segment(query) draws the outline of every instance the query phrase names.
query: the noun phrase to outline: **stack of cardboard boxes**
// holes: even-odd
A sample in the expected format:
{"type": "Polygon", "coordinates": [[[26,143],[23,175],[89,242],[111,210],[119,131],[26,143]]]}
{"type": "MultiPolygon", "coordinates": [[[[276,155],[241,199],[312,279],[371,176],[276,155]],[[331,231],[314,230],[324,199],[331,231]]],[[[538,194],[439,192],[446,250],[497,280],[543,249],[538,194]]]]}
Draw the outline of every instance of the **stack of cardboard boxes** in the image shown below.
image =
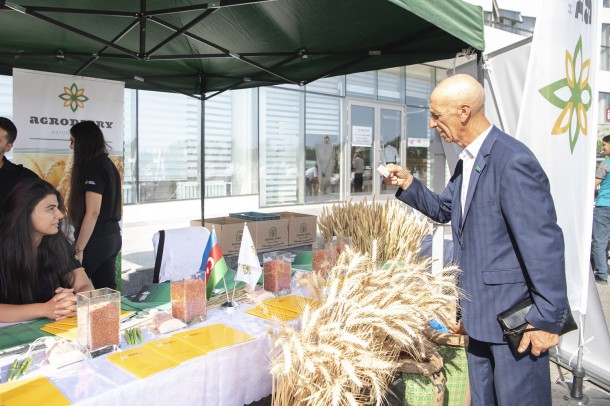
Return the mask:
{"type": "MultiPolygon", "coordinates": [[[[268,251],[303,245],[310,245],[316,240],[317,230],[317,216],[291,212],[279,212],[274,214],[280,217],[272,220],[246,221],[257,251],[268,251]]],[[[234,255],[239,253],[244,224],[244,220],[232,217],[205,218],[203,225],[211,231],[214,227],[220,245],[224,255],[234,255]]],[[[191,226],[201,226],[201,220],[191,220],[191,226]]]]}

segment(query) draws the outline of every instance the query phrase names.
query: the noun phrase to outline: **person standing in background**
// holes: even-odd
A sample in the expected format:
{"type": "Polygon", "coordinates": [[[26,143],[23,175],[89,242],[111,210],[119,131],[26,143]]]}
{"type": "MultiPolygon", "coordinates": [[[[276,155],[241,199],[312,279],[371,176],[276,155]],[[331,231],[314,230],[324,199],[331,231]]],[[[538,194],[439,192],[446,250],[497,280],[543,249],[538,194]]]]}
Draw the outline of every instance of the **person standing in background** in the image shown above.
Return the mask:
{"type": "Polygon", "coordinates": [[[5,156],[12,148],[17,136],[17,129],[13,122],[9,119],[4,117],[0,117],[0,208],[3,206],[4,202],[11,191],[17,183],[24,179],[31,178],[39,178],[33,171],[20,165],[13,164],[5,156]]]}
{"type": "Polygon", "coordinates": [[[399,152],[394,146],[389,143],[382,141],[383,145],[382,149],[383,149],[382,157],[383,156],[383,165],[392,164],[401,164],[400,156],[399,152]]]}
{"type": "Polygon", "coordinates": [[[361,158],[359,153],[355,153],[354,158],[352,164],[354,172],[354,178],[353,182],[354,186],[354,192],[359,193],[363,192],[363,182],[364,184],[363,176],[365,167],[364,164],[364,160],[361,158]]]}
{"type": "Polygon", "coordinates": [[[605,158],[598,166],[595,177],[595,184],[599,189],[595,203],[593,219],[591,254],[595,279],[598,284],[608,285],[608,264],[607,247],[610,236],[610,176],[607,175],[610,173],[610,134],[602,138],[602,148],[605,158]]]}
{"type": "Polygon", "coordinates": [[[330,141],[330,137],[327,135],[323,137],[323,143],[315,145],[317,170],[318,176],[319,190],[320,196],[326,193],[328,188],[332,186],[331,181],[334,171],[336,158],[334,145],[330,141]]]}
{"type": "Polygon", "coordinates": [[[70,196],[68,202],[69,219],[74,228],[75,249],[77,257],[81,262],[96,289],[107,287],[116,290],[115,262],[122,245],[120,225],[122,203],[121,198],[121,182],[119,172],[108,156],[106,143],[101,129],[92,121],[83,121],[73,126],[70,131],[70,146],[74,151],[70,196]]]}

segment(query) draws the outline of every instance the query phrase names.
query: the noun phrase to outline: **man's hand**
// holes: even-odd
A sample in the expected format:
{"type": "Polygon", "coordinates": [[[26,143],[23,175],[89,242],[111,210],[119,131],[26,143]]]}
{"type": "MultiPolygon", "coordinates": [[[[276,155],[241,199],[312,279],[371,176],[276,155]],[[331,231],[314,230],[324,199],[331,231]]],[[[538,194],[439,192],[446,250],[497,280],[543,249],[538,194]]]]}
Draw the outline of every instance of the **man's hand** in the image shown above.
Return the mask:
{"type": "Polygon", "coordinates": [[[398,165],[392,164],[388,164],[384,167],[391,173],[387,178],[384,178],[384,182],[385,184],[397,186],[405,190],[410,186],[413,180],[413,176],[408,169],[398,165]]]}
{"type": "MultiPolygon", "coordinates": [[[[525,352],[531,343],[531,354],[535,356],[540,356],[541,353],[546,351],[559,343],[559,335],[557,334],[547,332],[540,330],[525,332],[518,349],[518,352],[521,353],[525,352]]],[[[528,324],[525,328],[532,328],[535,326],[528,324]]]]}

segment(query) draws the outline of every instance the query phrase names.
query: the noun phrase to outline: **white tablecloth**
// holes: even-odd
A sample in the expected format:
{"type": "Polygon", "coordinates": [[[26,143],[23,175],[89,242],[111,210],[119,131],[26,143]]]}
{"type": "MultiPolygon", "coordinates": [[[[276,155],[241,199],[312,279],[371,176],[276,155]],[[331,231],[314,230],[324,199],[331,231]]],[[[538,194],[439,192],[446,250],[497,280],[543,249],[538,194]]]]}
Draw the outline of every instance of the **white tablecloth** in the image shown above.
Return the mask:
{"type": "MultiPolygon", "coordinates": [[[[207,320],[191,328],[197,328],[212,324],[221,323],[249,334],[254,335],[257,339],[232,347],[224,348],[189,361],[175,368],[169,369],[144,379],[136,378],[110,362],[103,356],[54,370],[48,366],[32,370],[31,376],[46,375],[69,400],[78,405],[172,405],[176,406],[197,405],[241,406],[263,398],[271,393],[270,359],[269,354],[271,342],[267,329],[276,324],[243,312],[253,306],[241,304],[234,313],[229,315],[224,309],[216,309],[209,311],[207,320]]],[[[16,356],[4,356],[0,360],[3,371],[16,356]]],[[[163,336],[154,337],[144,334],[147,341],[163,336]]]]}

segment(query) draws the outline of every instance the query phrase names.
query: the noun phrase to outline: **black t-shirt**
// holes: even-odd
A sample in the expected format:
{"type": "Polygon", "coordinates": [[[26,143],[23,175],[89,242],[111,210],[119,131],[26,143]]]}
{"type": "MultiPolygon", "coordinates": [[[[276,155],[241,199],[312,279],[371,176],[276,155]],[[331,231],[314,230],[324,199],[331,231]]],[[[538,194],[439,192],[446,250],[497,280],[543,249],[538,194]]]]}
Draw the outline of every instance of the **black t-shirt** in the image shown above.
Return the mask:
{"type": "Polygon", "coordinates": [[[121,218],[121,182],[119,173],[116,167],[110,159],[107,154],[102,154],[87,164],[85,171],[85,184],[84,188],[85,192],[93,192],[102,195],[102,199],[100,212],[91,237],[92,239],[109,235],[120,232],[120,227],[118,223],[121,218]]]}
{"type": "Polygon", "coordinates": [[[3,156],[3,165],[0,169],[0,208],[3,206],[9,193],[17,183],[24,179],[29,178],[38,177],[33,171],[20,165],[13,164],[3,156]]]}
{"type": "MultiPolygon", "coordinates": [[[[37,269],[37,278],[33,294],[33,299],[32,303],[44,303],[50,300],[55,294],[56,289],[61,286],[59,278],[51,280],[50,278],[46,278],[42,275],[49,275],[49,271],[44,268],[44,265],[39,258],[37,269]]],[[[69,273],[83,266],[74,257],[70,257],[71,265],[70,269],[66,269],[64,274],[69,273]]],[[[4,271],[0,261],[0,273],[4,271]]],[[[24,305],[29,303],[20,303],[24,305]]]]}

